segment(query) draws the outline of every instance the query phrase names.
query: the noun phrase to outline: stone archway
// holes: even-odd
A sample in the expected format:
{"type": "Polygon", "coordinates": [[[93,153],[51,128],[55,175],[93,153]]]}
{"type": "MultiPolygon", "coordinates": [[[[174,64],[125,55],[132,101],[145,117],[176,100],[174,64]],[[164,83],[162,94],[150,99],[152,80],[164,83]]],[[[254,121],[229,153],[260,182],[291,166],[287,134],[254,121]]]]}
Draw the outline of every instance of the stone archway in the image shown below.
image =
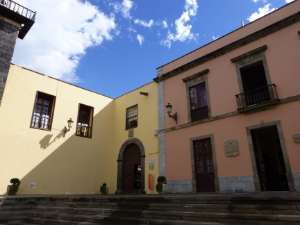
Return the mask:
{"type": "Polygon", "coordinates": [[[122,193],[122,189],[123,167],[123,159],[125,151],[129,145],[135,144],[139,148],[141,157],[141,184],[145,189],[145,149],[142,142],[139,139],[135,138],[131,138],[124,142],[120,149],[117,162],[118,162],[117,175],[117,190],[116,192],[117,194],[122,193]]]}

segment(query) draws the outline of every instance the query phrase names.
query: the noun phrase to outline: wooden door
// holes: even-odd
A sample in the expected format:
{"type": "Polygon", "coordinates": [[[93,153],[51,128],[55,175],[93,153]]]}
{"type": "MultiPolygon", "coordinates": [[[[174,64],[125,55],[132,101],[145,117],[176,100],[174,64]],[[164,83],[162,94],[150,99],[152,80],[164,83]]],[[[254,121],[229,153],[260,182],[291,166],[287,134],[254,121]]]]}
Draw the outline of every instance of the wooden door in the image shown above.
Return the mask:
{"type": "Polygon", "coordinates": [[[214,178],[215,180],[214,171],[213,155],[212,153],[211,140],[212,139],[209,138],[205,139],[194,141],[194,151],[195,173],[197,189],[197,192],[214,192],[215,190],[215,185],[214,178]]]}
{"type": "Polygon", "coordinates": [[[123,156],[123,166],[122,189],[123,193],[133,193],[135,189],[135,177],[136,173],[135,169],[137,168],[136,165],[140,165],[141,163],[141,157],[140,150],[138,146],[134,144],[130,144],[126,149],[123,156]]]}

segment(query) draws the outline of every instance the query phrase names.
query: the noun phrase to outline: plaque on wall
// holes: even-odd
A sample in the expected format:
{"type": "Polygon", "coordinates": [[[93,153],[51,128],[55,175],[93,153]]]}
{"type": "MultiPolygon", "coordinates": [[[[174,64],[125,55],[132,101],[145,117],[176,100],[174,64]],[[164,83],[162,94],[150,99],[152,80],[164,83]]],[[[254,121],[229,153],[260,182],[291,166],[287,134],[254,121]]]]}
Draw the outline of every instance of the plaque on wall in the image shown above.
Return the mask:
{"type": "Polygon", "coordinates": [[[294,142],[296,143],[300,143],[300,134],[297,134],[293,135],[294,142]]]}
{"type": "Polygon", "coordinates": [[[149,164],[149,170],[154,170],[154,164],[149,164]]]}
{"type": "Polygon", "coordinates": [[[225,150],[225,154],[227,157],[231,157],[239,155],[239,153],[238,142],[235,140],[229,140],[225,142],[224,145],[225,150]]]}
{"type": "Polygon", "coordinates": [[[130,138],[134,136],[134,129],[130,129],[129,131],[128,129],[128,138],[130,138]]]}

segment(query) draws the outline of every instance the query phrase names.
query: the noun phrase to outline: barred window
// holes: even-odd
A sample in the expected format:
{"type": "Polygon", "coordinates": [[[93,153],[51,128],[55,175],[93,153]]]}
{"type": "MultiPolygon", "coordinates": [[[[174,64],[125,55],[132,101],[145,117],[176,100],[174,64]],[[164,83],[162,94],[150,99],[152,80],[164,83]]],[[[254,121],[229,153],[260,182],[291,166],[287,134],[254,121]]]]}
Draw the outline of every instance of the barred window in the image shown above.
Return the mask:
{"type": "Polygon", "coordinates": [[[137,123],[138,117],[138,106],[136,105],[131,107],[130,107],[126,109],[126,130],[129,129],[133,128],[138,126],[138,121],[137,123]]]}
{"type": "Polygon", "coordinates": [[[30,128],[35,128],[47,130],[51,130],[51,128],[53,117],[54,105],[55,101],[55,97],[41,92],[37,92],[36,98],[35,101],[33,113],[30,128]]]}
{"type": "Polygon", "coordinates": [[[92,131],[93,107],[88,106],[81,104],[79,106],[78,118],[77,121],[76,136],[78,136],[90,138],[92,137],[92,131]]]}
{"type": "Polygon", "coordinates": [[[203,119],[208,118],[208,111],[207,96],[206,91],[205,82],[204,82],[197,85],[190,87],[189,91],[190,97],[190,103],[191,117],[191,122],[203,119]]]}

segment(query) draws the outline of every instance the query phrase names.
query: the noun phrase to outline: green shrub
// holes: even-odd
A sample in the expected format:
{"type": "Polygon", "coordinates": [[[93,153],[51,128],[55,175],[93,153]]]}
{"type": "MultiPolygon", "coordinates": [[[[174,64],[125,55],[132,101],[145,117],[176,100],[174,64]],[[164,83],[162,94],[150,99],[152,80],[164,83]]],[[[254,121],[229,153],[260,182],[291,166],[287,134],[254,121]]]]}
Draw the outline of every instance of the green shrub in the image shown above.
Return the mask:
{"type": "Polygon", "coordinates": [[[162,192],[163,188],[163,183],[159,182],[156,184],[156,190],[158,193],[162,192]]]}
{"type": "Polygon", "coordinates": [[[166,180],[165,176],[160,176],[157,178],[157,182],[160,183],[164,183],[166,180]]]}
{"type": "Polygon", "coordinates": [[[20,181],[18,178],[13,178],[9,181],[14,185],[20,185],[21,182],[20,181]]]}
{"type": "Polygon", "coordinates": [[[157,178],[156,191],[160,193],[163,191],[163,184],[166,183],[166,179],[165,176],[160,176],[157,178]]]}
{"type": "Polygon", "coordinates": [[[107,184],[105,183],[104,182],[100,188],[100,192],[103,194],[106,194],[106,188],[107,184]]]}

